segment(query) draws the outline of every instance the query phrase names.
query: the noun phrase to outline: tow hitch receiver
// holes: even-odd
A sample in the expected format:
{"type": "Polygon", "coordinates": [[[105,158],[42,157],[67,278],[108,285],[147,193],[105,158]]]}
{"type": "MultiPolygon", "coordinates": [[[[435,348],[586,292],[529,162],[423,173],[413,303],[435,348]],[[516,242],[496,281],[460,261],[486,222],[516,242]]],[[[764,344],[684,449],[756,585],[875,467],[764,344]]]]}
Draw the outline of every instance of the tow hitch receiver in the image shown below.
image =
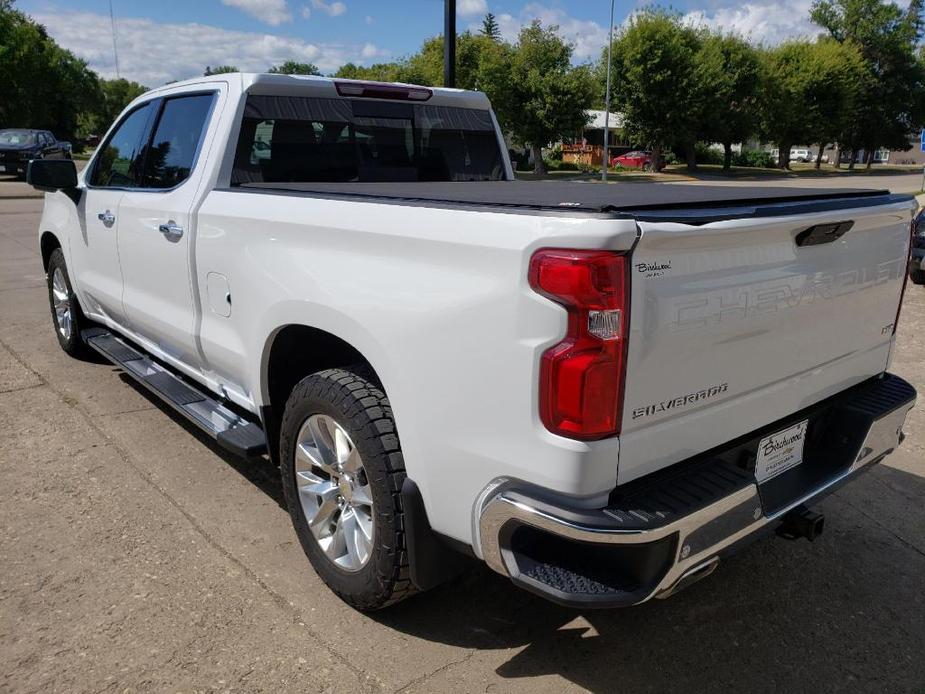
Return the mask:
{"type": "Polygon", "coordinates": [[[801,504],[783,516],[781,523],[776,530],[777,535],[789,540],[794,540],[803,537],[811,541],[823,533],[824,525],[824,515],[810,510],[801,504]]]}

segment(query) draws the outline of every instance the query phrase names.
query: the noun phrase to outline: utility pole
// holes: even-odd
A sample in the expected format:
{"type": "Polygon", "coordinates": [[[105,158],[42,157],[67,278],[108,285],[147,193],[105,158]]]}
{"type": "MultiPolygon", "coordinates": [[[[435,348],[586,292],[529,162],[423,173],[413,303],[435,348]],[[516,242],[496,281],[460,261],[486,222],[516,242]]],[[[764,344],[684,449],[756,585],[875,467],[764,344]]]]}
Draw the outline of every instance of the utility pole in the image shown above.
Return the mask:
{"type": "Polygon", "coordinates": [[[609,160],[609,121],[611,97],[611,60],[613,37],[614,13],[614,6],[615,0],[611,0],[610,11],[610,15],[609,34],[607,52],[606,80],[605,103],[605,119],[603,137],[602,181],[606,183],[608,174],[609,160]]]}
{"type": "Polygon", "coordinates": [[[445,0],[444,45],[444,87],[456,87],[456,0],[445,0]]]}
{"type": "Polygon", "coordinates": [[[114,18],[113,7],[112,0],[109,0],[109,6],[110,12],[113,47],[114,52],[115,68],[117,79],[120,78],[120,74],[119,67],[117,50],[116,29],[114,18]]]}

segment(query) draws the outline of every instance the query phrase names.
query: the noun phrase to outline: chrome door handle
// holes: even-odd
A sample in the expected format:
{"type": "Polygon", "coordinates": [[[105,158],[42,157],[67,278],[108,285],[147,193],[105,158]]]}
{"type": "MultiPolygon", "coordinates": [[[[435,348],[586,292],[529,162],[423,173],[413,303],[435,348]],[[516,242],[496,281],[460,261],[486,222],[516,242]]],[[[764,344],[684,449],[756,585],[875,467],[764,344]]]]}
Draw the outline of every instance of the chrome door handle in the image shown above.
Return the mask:
{"type": "Polygon", "coordinates": [[[107,227],[111,227],[114,223],[116,219],[114,215],[107,209],[105,212],[102,212],[97,215],[98,219],[107,227]]]}
{"type": "Polygon", "coordinates": [[[182,237],[184,229],[171,219],[167,222],[159,225],[159,230],[169,241],[177,241],[182,237]]]}

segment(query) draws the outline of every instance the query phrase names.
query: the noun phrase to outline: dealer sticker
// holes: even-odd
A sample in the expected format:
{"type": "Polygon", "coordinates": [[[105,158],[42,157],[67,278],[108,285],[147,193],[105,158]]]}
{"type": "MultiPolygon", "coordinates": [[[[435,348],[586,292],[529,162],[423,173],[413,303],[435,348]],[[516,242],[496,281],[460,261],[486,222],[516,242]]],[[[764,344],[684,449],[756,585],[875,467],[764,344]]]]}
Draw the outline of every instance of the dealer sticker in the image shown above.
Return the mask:
{"type": "Polygon", "coordinates": [[[804,420],[796,425],[761,439],[758,448],[755,475],[757,483],[761,483],[785,471],[802,463],[805,438],[809,420],[804,420]]]}

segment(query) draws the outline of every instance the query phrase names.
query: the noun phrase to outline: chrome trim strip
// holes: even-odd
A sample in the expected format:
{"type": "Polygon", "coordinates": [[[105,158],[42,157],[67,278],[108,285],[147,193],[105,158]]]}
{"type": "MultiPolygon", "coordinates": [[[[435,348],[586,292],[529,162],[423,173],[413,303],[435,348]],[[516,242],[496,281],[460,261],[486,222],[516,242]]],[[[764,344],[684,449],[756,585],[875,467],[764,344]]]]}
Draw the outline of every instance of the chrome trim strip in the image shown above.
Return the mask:
{"type": "Polygon", "coordinates": [[[811,500],[870,464],[877,462],[899,445],[906,416],[915,403],[914,399],[874,421],[849,468],[773,514],[765,515],[758,492],[758,485],[754,483],[697,511],[664,526],[646,530],[625,530],[591,527],[572,522],[509,496],[512,481],[501,478],[492,481],[481,494],[475,508],[478,520],[475,536],[476,550],[493,570],[505,576],[512,576],[519,573],[512,556],[501,548],[499,536],[504,525],[512,520],[576,541],[614,545],[631,545],[657,541],[674,534],[678,536],[677,553],[674,563],[657,585],[640,603],[663,594],[667,596],[682,579],[700,570],[715,559],[722,550],[773,522],[792,509],[811,500]],[[734,512],[742,513],[741,505],[754,503],[753,521],[702,550],[692,553],[687,539],[714,521],[734,512]]]}

